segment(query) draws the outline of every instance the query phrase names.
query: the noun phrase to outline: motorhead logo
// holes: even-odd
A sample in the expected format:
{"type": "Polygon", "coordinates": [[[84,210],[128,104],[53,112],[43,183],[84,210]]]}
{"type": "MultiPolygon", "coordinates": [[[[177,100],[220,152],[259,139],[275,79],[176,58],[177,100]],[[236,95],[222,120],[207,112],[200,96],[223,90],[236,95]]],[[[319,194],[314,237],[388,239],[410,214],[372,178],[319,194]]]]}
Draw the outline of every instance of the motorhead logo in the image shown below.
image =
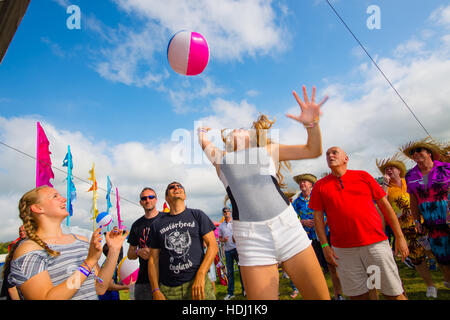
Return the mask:
{"type": "Polygon", "coordinates": [[[182,258],[185,262],[186,256],[189,250],[192,240],[190,235],[187,231],[183,233],[177,230],[176,230],[165,236],[165,245],[166,249],[170,250],[171,257],[169,262],[173,262],[174,258],[182,258]]]}

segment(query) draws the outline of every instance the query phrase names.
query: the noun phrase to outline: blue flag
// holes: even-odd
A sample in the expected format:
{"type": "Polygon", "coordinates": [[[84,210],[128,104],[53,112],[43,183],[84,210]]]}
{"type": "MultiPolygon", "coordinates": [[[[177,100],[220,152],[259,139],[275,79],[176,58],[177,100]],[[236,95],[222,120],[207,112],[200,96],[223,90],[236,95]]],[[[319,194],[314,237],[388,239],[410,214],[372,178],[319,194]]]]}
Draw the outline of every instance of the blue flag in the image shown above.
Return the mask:
{"type": "Polygon", "coordinates": [[[76,189],[73,180],[72,172],[73,166],[72,156],[70,150],[70,146],[68,146],[68,151],[63,162],[63,167],[67,167],[68,169],[67,182],[67,209],[69,213],[69,217],[73,215],[73,210],[72,203],[76,198],[76,189]]]}
{"type": "Polygon", "coordinates": [[[107,176],[107,193],[106,197],[107,203],[107,207],[106,212],[109,213],[109,210],[112,206],[110,199],[110,195],[112,187],[112,184],[109,178],[109,176],[107,176]]]}

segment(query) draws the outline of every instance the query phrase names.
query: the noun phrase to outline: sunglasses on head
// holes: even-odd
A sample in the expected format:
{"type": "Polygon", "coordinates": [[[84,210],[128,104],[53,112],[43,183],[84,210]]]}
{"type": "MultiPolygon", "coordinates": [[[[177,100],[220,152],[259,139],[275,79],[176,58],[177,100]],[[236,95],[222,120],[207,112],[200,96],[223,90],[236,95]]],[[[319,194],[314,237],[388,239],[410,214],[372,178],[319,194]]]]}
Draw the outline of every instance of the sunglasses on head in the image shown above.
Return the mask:
{"type": "Polygon", "coordinates": [[[411,149],[409,153],[411,156],[415,153],[417,152],[419,153],[427,149],[425,149],[421,147],[416,147],[418,148],[411,149]]]}
{"type": "Polygon", "coordinates": [[[154,195],[151,195],[147,196],[142,196],[141,199],[140,197],[141,201],[145,201],[148,197],[149,200],[152,200],[156,198],[156,196],[154,195]]]}
{"type": "Polygon", "coordinates": [[[182,185],[178,184],[173,184],[169,186],[168,189],[169,190],[176,189],[174,188],[179,188],[184,190],[184,187],[182,185]]]}

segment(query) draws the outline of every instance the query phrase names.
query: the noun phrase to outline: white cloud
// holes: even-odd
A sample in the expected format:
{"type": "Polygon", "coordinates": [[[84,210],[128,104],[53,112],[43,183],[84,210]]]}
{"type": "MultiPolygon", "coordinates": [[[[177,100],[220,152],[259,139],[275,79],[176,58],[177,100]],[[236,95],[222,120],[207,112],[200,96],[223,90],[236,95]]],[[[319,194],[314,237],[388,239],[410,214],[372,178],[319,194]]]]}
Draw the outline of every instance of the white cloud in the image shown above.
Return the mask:
{"type": "Polygon", "coordinates": [[[180,30],[192,30],[203,34],[207,39],[211,49],[211,57],[223,60],[239,60],[245,55],[267,54],[274,50],[280,50],[284,48],[280,45],[283,32],[282,28],[275,22],[277,18],[271,0],[245,0],[241,1],[229,0],[215,1],[203,0],[189,1],[167,0],[163,2],[156,0],[141,1],[137,0],[115,0],[118,6],[129,13],[136,14],[145,21],[158,21],[161,27],[168,30],[172,34],[180,30]]]}
{"type": "Polygon", "coordinates": [[[174,112],[180,114],[184,114],[196,109],[190,105],[194,100],[214,95],[220,95],[226,93],[227,89],[216,84],[213,78],[204,75],[200,75],[193,79],[185,79],[181,82],[183,86],[178,86],[177,89],[167,88],[163,86],[159,88],[160,91],[169,93],[167,94],[174,107],[174,112]]]}
{"type": "Polygon", "coordinates": [[[403,44],[401,44],[395,49],[394,54],[397,57],[403,57],[409,54],[414,54],[416,55],[423,54],[423,48],[425,47],[425,43],[421,41],[415,40],[410,40],[403,44]]]}
{"type": "MultiPolygon", "coordinates": [[[[89,229],[93,227],[90,210],[92,206],[92,192],[86,192],[90,188],[89,171],[95,162],[95,172],[99,187],[97,205],[100,212],[106,209],[106,182],[108,174],[114,186],[118,187],[121,200],[121,216],[126,226],[131,227],[132,223],[143,214],[138,197],[142,188],[149,186],[155,189],[159,197],[158,207],[161,211],[164,201],[164,190],[169,182],[176,180],[184,184],[188,197],[187,202],[189,206],[202,209],[211,216],[219,215],[225,192],[215,176],[215,170],[209,165],[176,164],[172,158],[172,150],[176,142],[164,141],[157,145],[130,142],[117,145],[111,145],[101,141],[94,141],[79,132],[72,133],[60,129],[51,123],[40,121],[50,142],[51,157],[53,166],[65,172],[54,169],[55,179],[50,181],[60,193],[65,196],[66,184],[66,169],[61,166],[67,150],[67,145],[70,145],[74,163],[73,175],[77,193],[77,200],[73,203],[74,215],[71,219],[71,225],[89,229]]],[[[38,115],[24,118],[0,118],[0,141],[30,155],[30,157],[1,145],[0,150],[0,203],[3,209],[2,216],[5,222],[0,233],[0,242],[17,238],[17,229],[21,224],[18,214],[17,204],[22,195],[35,186],[35,160],[31,158],[36,155],[36,122],[40,120],[38,115]]],[[[116,210],[112,209],[111,213],[115,218],[116,210]]],[[[115,195],[111,201],[115,205],[115,195]]]]}
{"type": "Polygon", "coordinates": [[[248,90],[246,93],[247,96],[252,97],[258,96],[260,93],[259,91],[255,90],[248,90]]]}
{"type": "Polygon", "coordinates": [[[446,7],[442,6],[438,8],[433,11],[429,18],[429,20],[437,24],[438,25],[443,26],[449,28],[450,26],[450,4],[446,7]]]}
{"type": "MultiPolygon", "coordinates": [[[[94,58],[93,68],[103,78],[111,81],[139,87],[151,87],[167,93],[176,113],[182,113],[191,110],[185,106],[193,101],[213,95],[223,94],[226,90],[205,75],[200,82],[190,79],[196,90],[183,90],[179,83],[184,81],[175,75],[171,77],[170,65],[155,64],[155,57],[161,58],[165,56],[168,41],[173,34],[180,30],[192,30],[202,33],[209,42],[211,61],[242,61],[244,57],[254,57],[260,55],[274,55],[284,50],[289,41],[286,37],[287,33],[279,24],[281,19],[277,16],[270,0],[258,0],[186,1],[170,0],[166,1],[154,0],[145,1],[135,0],[114,0],[118,7],[139,20],[142,28],[134,29],[120,25],[113,27],[107,26],[91,14],[83,16],[85,27],[104,41],[100,48],[89,48],[94,58]]],[[[281,15],[285,16],[287,8],[281,4],[281,15]]]]}

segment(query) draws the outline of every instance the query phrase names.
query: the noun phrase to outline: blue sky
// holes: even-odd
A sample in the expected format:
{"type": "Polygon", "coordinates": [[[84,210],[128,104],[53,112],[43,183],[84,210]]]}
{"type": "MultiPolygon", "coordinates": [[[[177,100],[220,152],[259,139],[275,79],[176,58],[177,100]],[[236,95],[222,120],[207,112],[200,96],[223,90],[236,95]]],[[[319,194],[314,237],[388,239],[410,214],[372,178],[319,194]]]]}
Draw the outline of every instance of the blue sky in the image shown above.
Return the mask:
{"type": "MultiPolygon", "coordinates": [[[[235,100],[246,99],[257,105],[259,109],[282,114],[281,106],[292,104],[290,91],[303,84],[320,86],[323,78],[342,78],[352,81],[348,71],[355,65],[355,57],[350,54],[356,43],[338,20],[325,1],[295,1],[272,2],[273,11],[282,18],[273,22],[283,28],[279,40],[289,39],[288,43],[282,43],[283,52],[277,52],[277,43],[266,53],[256,52],[254,57],[245,51],[236,59],[226,61],[216,58],[217,54],[212,50],[210,63],[203,76],[212,78],[217,86],[223,88],[225,92],[188,101],[189,112],[173,113],[173,102],[167,97],[167,93],[156,90],[155,86],[143,87],[110,81],[100,76],[93,68],[101,57],[97,52],[109,47],[109,43],[100,37],[86,26],[85,18],[94,17],[107,27],[115,29],[120,25],[139,33],[144,29],[141,18],[134,14],[127,14],[112,1],[71,1],[81,8],[81,30],[69,30],[66,26],[66,20],[69,16],[64,7],[53,1],[32,1],[25,17],[2,65],[0,96],[8,101],[2,103],[2,114],[7,117],[37,114],[43,118],[71,131],[80,131],[93,138],[113,142],[140,141],[164,139],[173,128],[186,127],[186,123],[207,114],[210,101],[218,96],[235,100]],[[287,16],[281,13],[278,4],[288,7],[287,16]],[[258,92],[256,97],[248,97],[245,93],[251,90],[258,92]]],[[[334,4],[351,27],[373,54],[389,54],[396,45],[416,33],[426,23],[424,19],[443,1],[414,2],[408,1],[348,1],[339,1],[334,4]],[[381,10],[382,30],[369,30],[366,25],[367,15],[366,10],[370,4],[378,4],[381,10]]],[[[204,83],[198,79],[179,76],[170,69],[165,54],[167,48],[162,46],[153,52],[154,61],[148,62],[153,70],[169,72],[163,85],[175,88],[185,81],[198,88],[204,83]]],[[[170,30],[164,30],[165,35],[170,39],[170,30]]],[[[140,65],[147,67],[147,61],[140,61],[140,65]]]]}
{"type": "MultiPolygon", "coordinates": [[[[40,120],[49,137],[54,164],[61,165],[66,145],[74,146],[75,173],[84,178],[88,177],[87,168],[97,162],[99,179],[106,180],[107,175],[124,189],[124,196],[136,200],[136,194],[144,185],[155,184],[158,190],[174,179],[181,179],[194,190],[191,204],[217,216],[223,201],[224,190],[208,165],[168,165],[172,133],[178,129],[193,130],[195,121],[204,120],[208,125],[247,127],[259,111],[276,117],[281,139],[286,143],[305,142],[305,131],[283,115],[295,111],[297,106],[290,92],[300,89],[302,84],[318,86],[319,94],[330,94],[330,101],[325,105],[323,123],[324,147],[334,144],[344,145],[352,154],[354,167],[376,174],[375,157],[391,156],[402,143],[423,137],[424,133],[364,54],[324,0],[168,1],[108,0],[101,1],[33,0],[0,67],[0,140],[31,154],[35,152],[33,123],[40,120]],[[210,44],[211,60],[202,75],[194,77],[181,76],[171,70],[166,57],[166,46],[172,35],[180,29],[190,29],[204,34],[210,44]],[[81,11],[81,30],[68,30],[66,8],[71,4],[78,5],[81,11]],[[199,183],[198,175],[204,175],[204,185],[199,183]],[[140,171],[145,173],[143,179],[138,178],[140,171]]],[[[358,37],[376,59],[435,137],[449,140],[447,101],[449,86],[445,76],[449,60],[450,8],[447,1],[391,1],[339,0],[332,3],[358,37]],[[369,30],[367,8],[376,4],[381,10],[381,30],[369,30]]],[[[0,197],[18,199],[32,184],[33,162],[0,147],[0,156],[12,158],[0,162],[0,173],[5,185],[0,188],[0,197]],[[17,173],[10,163],[20,163],[24,170],[17,173]],[[19,175],[22,182],[13,183],[19,175]],[[6,184],[15,186],[8,191],[6,184]]],[[[293,176],[304,169],[318,175],[326,169],[323,158],[294,164],[293,176]]],[[[85,224],[89,209],[81,197],[78,207],[81,225],[85,224]]],[[[14,211],[10,217],[11,230],[0,237],[10,237],[18,223],[14,211]]],[[[128,221],[133,221],[141,211],[130,206],[128,221]]],[[[65,190],[59,176],[60,191],[65,190]]]]}

